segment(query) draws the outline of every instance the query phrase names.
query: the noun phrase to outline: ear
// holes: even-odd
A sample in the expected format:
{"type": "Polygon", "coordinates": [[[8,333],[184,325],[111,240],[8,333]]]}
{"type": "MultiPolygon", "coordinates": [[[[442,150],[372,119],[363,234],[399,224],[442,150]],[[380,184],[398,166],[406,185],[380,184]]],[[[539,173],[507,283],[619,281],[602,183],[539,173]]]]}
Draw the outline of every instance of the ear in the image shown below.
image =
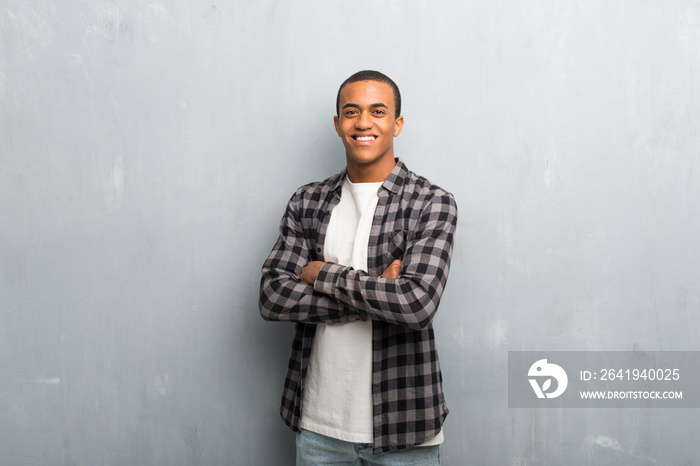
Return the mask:
{"type": "Polygon", "coordinates": [[[404,119],[403,116],[399,116],[395,121],[395,126],[393,134],[394,137],[397,137],[401,132],[404,123],[404,119]]]}
{"type": "Polygon", "coordinates": [[[333,117],[334,121],[334,124],[336,132],[340,137],[339,119],[339,118],[337,115],[333,117]]]}

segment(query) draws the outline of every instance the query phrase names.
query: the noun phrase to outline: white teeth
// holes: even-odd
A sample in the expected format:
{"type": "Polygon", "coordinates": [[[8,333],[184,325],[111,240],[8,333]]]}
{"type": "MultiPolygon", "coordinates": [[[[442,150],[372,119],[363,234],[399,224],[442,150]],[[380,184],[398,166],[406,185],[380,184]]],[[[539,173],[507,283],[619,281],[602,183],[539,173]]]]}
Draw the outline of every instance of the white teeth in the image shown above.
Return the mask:
{"type": "Polygon", "coordinates": [[[358,141],[370,141],[375,139],[375,137],[373,136],[360,136],[355,139],[358,141]]]}

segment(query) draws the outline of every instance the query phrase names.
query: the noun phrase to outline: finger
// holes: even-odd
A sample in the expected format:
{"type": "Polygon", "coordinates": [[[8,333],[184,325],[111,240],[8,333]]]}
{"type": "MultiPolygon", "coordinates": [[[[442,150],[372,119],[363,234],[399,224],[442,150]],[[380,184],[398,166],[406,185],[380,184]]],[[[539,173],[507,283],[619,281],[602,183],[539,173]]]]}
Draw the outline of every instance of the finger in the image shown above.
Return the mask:
{"type": "Polygon", "coordinates": [[[397,259],[392,262],[387,269],[383,272],[381,276],[385,278],[393,279],[397,277],[401,270],[402,262],[397,259]]]}
{"type": "Polygon", "coordinates": [[[303,267],[299,275],[299,279],[304,282],[308,282],[307,274],[308,270],[308,265],[303,267]]]}

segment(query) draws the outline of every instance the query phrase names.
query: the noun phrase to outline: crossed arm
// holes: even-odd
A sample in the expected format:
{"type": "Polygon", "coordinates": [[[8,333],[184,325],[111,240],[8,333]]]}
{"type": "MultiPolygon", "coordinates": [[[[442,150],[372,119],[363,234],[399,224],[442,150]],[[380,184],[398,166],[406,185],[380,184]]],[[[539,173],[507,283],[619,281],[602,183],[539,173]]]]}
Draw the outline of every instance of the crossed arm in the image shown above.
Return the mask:
{"type": "Polygon", "coordinates": [[[419,213],[415,227],[409,234],[401,260],[394,260],[380,276],[371,276],[367,272],[331,262],[309,261],[309,253],[294,198],[290,202],[280,227],[280,237],[263,267],[259,303],[261,315],[266,320],[318,323],[336,323],[370,319],[379,320],[414,329],[423,329],[432,321],[447,279],[457,216],[456,204],[450,194],[442,194],[425,205],[419,213]]]}

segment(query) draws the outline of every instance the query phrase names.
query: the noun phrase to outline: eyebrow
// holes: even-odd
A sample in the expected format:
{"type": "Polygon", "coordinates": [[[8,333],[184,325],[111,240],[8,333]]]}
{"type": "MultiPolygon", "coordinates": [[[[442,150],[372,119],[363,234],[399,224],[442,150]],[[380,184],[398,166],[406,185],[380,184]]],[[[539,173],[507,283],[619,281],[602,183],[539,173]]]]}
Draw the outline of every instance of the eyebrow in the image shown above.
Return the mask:
{"type": "MultiPolygon", "coordinates": [[[[375,103],[370,105],[370,108],[387,108],[388,110],[388,105],[381,103],[375,103]]],[[[350,108],[358,108],[359,110],[360,106],[357,104],[351,103],[347,103],[342,107],[343,109],[350,108]]]]}

